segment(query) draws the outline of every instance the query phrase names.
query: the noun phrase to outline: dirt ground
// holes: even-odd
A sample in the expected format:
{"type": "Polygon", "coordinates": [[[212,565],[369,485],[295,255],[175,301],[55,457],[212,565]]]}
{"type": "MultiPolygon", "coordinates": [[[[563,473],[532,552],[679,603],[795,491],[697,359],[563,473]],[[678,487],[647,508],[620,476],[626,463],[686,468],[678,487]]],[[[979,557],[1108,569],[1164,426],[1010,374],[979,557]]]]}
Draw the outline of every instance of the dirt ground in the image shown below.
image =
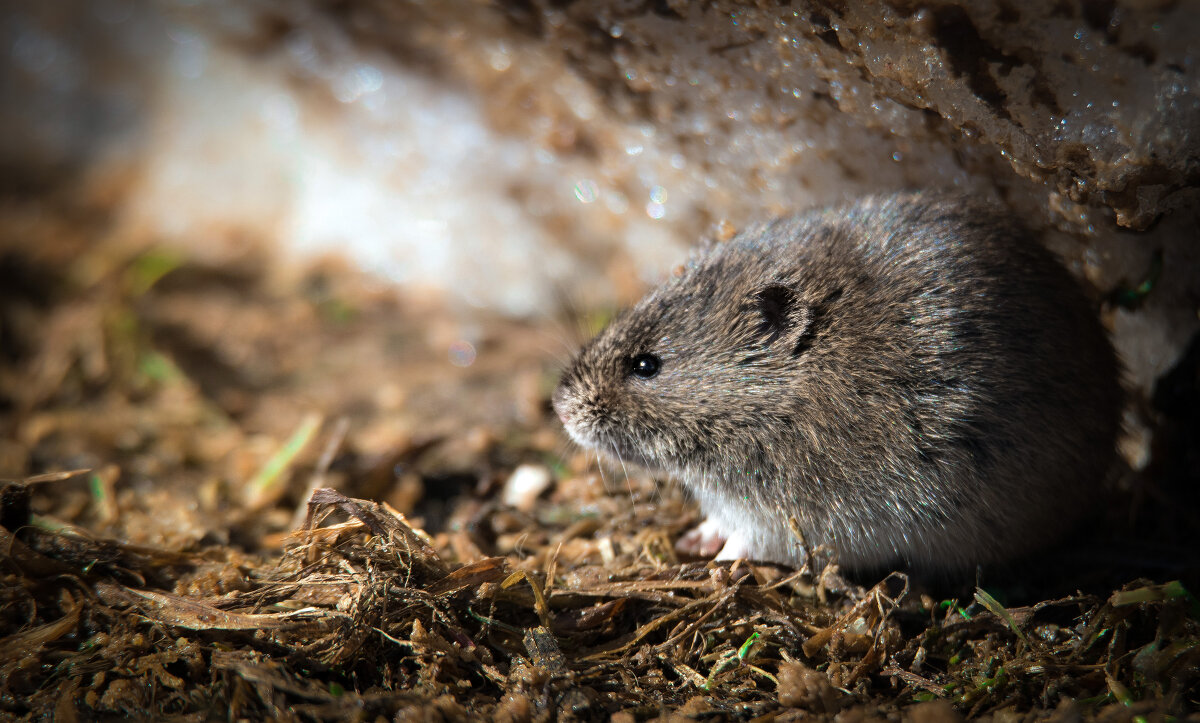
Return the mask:
{"type": "Polygon", "coordinates": [[[122,237],[101,205],[27,197],[0,206],[0,700],[0,719],[527,721],[910,720],[1195,720],[1200,695],[1200,605],[1195,596],[1195,507],[1177,504],[1175,489],[1195,490],[1196,349],[1146,403],[1161,422],[1154,465],[1110,491],[1100,529],[1119,532],[1098,541],[1081,536],[1051,557],[974,581],[920,581],[898,572],[850,580],[830,566],[820,571],[678,559],[672,544],[699,516],[675,486],[606,468],[569,445],[547,403],[558,365],[603,311],[547,326],[481,316],[465,324],[429,298],[396,293],[332,261],[297,272],[254,250],[216,263],[122,237]]]}

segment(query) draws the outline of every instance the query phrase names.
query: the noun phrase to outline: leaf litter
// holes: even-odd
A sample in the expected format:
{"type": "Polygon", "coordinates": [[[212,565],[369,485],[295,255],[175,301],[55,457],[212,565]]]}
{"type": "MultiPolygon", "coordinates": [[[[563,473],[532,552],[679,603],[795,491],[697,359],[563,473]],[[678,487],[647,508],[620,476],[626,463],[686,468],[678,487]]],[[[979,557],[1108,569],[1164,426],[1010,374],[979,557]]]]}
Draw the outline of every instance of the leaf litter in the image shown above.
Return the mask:
{"type": "Polygon", "coordinates": [[[592,457],[566,446],[547,403],[555,365],[539,325],[499,319],[464,324],[435,300],[400,296],[331,261],[300,271],[277,269],[267,255],[248,251],[214,264],[122,238],[90,238],[83,228],[95,213],[66,206],[35,213],[16,205],[0,218],[0,298],[0,411],[0,675],[0,716],[87,720],[107,718],[458,721],[913,719],[1160,720],[1194,715],[1200,694],[1200,611],[1189,585],[1174,579],[1130,579],[1115,587],[1006,606],[1000,591],[969,586],[945,595],[900,573],[848,580],[833,565],[795,571],[771,565],[680,560],[671,543],[698,517],[676,489],[638,475],[601,477],[592,457]],[[522,464],[548,469],[553,482],[525,509],[501,504],[503,485],[522,464]],[[445,348],[463,339],[480,351],[467,370],[446,363],[445,348]]]}

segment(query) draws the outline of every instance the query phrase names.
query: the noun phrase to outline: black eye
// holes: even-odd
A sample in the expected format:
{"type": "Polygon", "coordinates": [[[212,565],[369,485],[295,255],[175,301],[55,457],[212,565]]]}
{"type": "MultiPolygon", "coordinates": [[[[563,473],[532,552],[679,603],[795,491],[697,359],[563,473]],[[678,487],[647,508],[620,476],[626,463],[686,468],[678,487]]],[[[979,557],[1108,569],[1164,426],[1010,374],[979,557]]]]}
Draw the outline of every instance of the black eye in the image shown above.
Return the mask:
{"type": "Polygon", "coordinates": [[[661,366],[661,360],[656,355],[644,353],[635,356],[631,359],[630,366],[630,373],[640,378],[647,379],[651,378],[657,375],[661,366]]]}

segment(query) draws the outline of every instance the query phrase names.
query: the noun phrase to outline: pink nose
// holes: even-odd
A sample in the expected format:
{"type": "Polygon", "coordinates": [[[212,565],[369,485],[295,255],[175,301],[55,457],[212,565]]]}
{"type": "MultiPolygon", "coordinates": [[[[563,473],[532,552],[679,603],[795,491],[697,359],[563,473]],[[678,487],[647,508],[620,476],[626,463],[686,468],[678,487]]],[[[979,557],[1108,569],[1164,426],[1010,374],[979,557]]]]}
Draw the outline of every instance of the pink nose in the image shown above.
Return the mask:
{"type": "Polygon", "coordinates": [[[557,416],[564,425],[568,423],[570,419],[569,410],[569,405],[565,404],[560,396],[556,394],[551,405],[557,416]]]}

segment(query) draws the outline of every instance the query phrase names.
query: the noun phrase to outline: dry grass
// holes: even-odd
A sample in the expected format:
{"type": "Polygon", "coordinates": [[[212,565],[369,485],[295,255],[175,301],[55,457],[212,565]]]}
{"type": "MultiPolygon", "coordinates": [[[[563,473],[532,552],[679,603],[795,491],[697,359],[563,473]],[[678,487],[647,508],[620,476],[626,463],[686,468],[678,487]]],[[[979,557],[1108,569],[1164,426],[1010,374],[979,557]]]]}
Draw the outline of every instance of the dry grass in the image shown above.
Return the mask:
{"type": "Polygon", "coordinates": [[[485,320],[476,364],[464,371],[445,363],[444,347],[464,332],[432,302],[397,298],[334,266],[288,277],[253,255],[210,267],[126,240],[95,237],[94,215],[77,209],[35,214],[16,206],[0,217],[0,411],[0,473],[12,478],[0,491],[0,716],[17,718],[528,720],[793,720],[807,717],[948,719],[958,717],[1148,720],[1189,714],[1200,700],[1200,616],[1195,598],[1179,582],[1132,580],[1118,588],[1007,607],[985,590],[943,600],[898,572],[861,586],[827,566],[821,574],[753,564],[717,565],[677,559],[671,543],[696,517],[674,490],[636,476],[601,481],[586,456],[567,452],[545,402],[553,373],[541,330],[509,321],[485,320]],[[551,470],[549,490],[517,508],[497,502],[509,473],[523,462],[551,470]]]}

